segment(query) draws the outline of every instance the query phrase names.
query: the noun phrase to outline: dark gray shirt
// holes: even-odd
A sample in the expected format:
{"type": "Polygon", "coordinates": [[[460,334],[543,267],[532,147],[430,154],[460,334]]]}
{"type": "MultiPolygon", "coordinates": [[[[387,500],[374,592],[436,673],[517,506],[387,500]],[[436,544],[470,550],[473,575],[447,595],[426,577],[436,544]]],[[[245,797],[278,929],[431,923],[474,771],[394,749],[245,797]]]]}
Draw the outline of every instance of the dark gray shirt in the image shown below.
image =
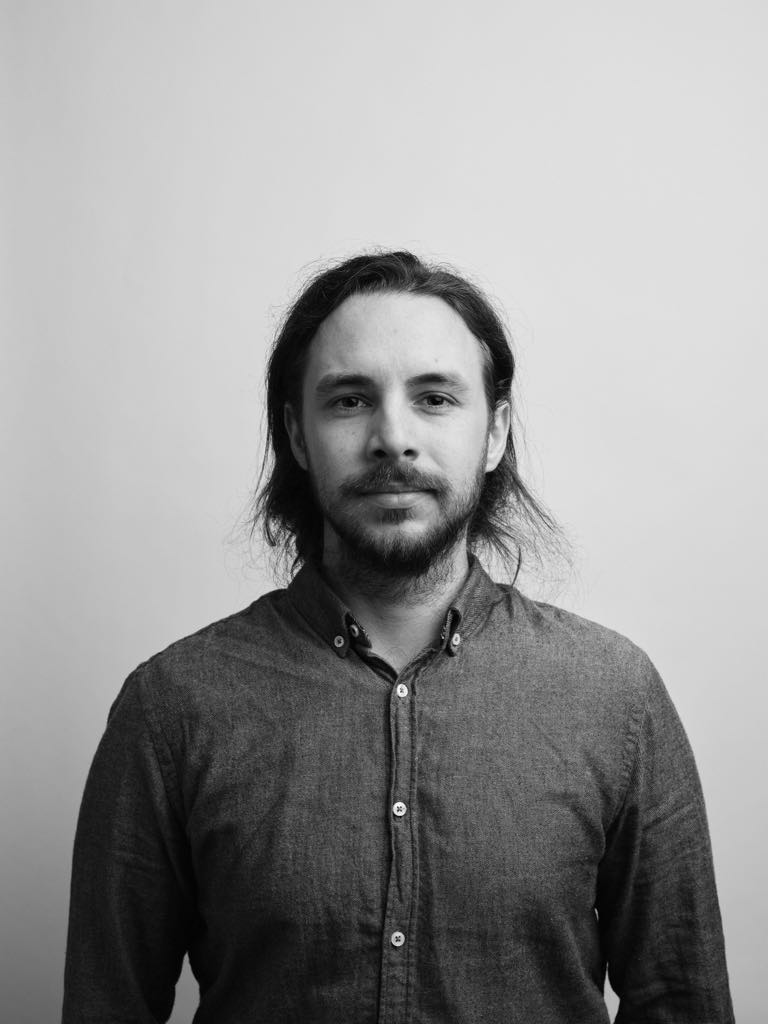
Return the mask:
{"type": "Polygon", "coordinates": [[[704,805],[690,747],[664,686],[645,654],[618,634],[492,582],[475,561],[470,577],[447,617],[441,644],[415,658],[399,675],[372,653],[364,629],[308,566],[290,586],[166,649],[130,675],[114,705],[86,785],[75,845],[63,1020],[67,1024],[165,1021],[171,1013],[175,983],[186,951],[201,989],[196,1024],[419,1022],[423,1024],[597,1024],[608,1020],[602,993],[607,962],[622,1024],[717,1024],[733,1021],[704,805]]]}

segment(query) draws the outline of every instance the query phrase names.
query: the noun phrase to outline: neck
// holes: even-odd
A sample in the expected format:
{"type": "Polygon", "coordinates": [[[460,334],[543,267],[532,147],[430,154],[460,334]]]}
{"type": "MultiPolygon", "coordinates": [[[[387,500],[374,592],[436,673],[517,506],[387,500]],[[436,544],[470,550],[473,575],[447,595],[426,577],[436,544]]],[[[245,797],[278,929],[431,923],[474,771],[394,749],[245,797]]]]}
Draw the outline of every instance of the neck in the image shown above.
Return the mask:
{"type": "Polygon", "coordinates": [[[327,550],[323,562],[323,571],[332,588],[362,623],[370,637],[374,652],[399,671],[415,656],[438,640],[448,609],[467,578],[469,567],[466,539],[418,576],[396,576],[368,565],[362,566],[352,553],[346,554],[338,548],[327,550]]]}

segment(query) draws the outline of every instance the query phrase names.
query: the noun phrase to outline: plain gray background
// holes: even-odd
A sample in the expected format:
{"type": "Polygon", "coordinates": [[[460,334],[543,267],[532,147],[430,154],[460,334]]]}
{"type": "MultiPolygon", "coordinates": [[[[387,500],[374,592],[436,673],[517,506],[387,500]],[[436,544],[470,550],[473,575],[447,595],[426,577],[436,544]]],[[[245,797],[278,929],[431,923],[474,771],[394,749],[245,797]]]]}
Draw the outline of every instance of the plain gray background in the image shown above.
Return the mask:
{"type": "MultiPolygon", "coordinates": [[[[576,539],[578,572],[556,599],[628,635],[648,651],[667,681],[693,742],[707,796],[737,1017],[741,1024],[761,1024],[764,1012],[766,885],[764,626],[768,146],[766,141],[768,9],[760,1],[526,2],[291,3],[5,0],[0,34],[3,104],[0,440],[3,450],[2,892],[1,896],[3,1015],[18,1024],[55,1020],[60,1007],[72,837],[83,783],[109,707],[128,671],[165,644],[247,603],[272,584],[263,570],[244,570],[241,546],[229,541],[260,461],[263,359],[277,316],[314,262],[374,245],[409,247],[473,273],[506,307],[517,345],[528,476],[576,539]]],[[[191,1020],[195,986],[185,974],[173,1021],[191,1020]]]]}

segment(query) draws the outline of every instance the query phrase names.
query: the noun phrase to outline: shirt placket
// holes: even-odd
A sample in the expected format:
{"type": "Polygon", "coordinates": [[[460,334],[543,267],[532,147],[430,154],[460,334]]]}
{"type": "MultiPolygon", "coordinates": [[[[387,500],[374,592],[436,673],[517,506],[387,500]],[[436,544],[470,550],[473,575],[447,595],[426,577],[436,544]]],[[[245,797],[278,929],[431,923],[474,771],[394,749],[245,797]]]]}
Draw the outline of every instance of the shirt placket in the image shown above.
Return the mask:
{"type": "Polygon", "coordinates": [[[415,685],[420,665],[405,670],[394,682],[390,696],[390,741],[391,745],[389,803],[391,861],[382,944],[379,1024],[401,1024],[408,1019],[414,957],[418,872],[416,818],[416,700],[415,685]]]}

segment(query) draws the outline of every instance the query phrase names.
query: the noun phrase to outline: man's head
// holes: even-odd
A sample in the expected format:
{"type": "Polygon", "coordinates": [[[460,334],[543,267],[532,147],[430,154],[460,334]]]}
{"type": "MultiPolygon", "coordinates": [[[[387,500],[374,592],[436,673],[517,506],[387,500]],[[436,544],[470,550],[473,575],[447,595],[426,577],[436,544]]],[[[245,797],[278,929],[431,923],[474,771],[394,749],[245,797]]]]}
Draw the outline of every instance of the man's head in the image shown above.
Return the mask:
{"type": "Polygon", "coordinates": [[[443,566],[466,558],[466,532],[479,503],[485,473],[495,469],[504,452],[509,429],[509,404],[488,405],[485,386],[485,353],[460,316],[444,301],[433,296],[389,291],[350,296],[324,320],[313,339],[304,368],[301,395],[285,405],[285,423],[296,462],[308,475],[316,505],[324,520],[323,562],[348,575],[365,571],[388,580],[440,575],[443,566]]]}
{"type": "Polygon", "coordinates": [[[551,521],[519,479],[510,414],[514,360],[503,324],[487,298],[472,283],[445,268],[428,266],[406,251],[356,256],[315,276],[287,313],[272,350],[267,377],[268,434],[273,463],[257,501],[255,520],[261,520],[269,544],[290,548],[298,561],[321,561],[324,545],[338,539],[359,547],[362,556],[416,569],[464,534],[471,549],[486,546],[506,560],[519,562],[521,525],[551,528],[551,521]]]}

